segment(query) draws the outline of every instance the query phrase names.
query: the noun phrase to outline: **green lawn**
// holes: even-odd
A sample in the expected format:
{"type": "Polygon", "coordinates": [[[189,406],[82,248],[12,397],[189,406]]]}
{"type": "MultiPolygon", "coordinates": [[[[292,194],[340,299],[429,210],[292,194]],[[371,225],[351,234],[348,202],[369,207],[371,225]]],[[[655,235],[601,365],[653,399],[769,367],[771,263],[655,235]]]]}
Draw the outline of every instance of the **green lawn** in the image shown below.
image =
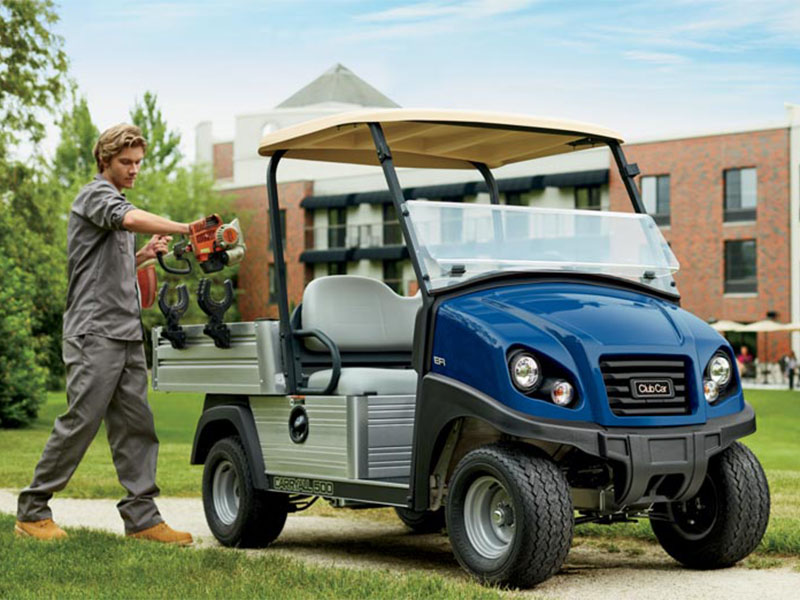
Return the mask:
{"type": "MultiPolygon", "coordinates": [[[[800,392],[776,391],[748,391],[746,395],[755,408],[758,418],[758,432],[744,440],[759,458],[767,473],[772,494],[772,517],[761,551],[800,555],[800,392]]],[[[195,425],[202,409],[203,396],[191,394],[168,394],[151,392],[150,399],[156,418],[156,423],[161,445],[158,470],[158,482],[164,496],[196,496],[200,494],[202,467],[188,465],[195,425]]],[[[0,488],[21,488],[29,483],[34,467],[50,431],[53,419],[65,408],[64,394],[53,393],[34,427],[23,430],[1,431],[0,436],[0,488]]],[[[116,479],[105,434],[100,433],[62,496],[120,498],[123,492],[116,479]]],[[[638,538],[652,539],[648,523],[641,522],[636,525],[620,525],[611,527],[581,526],[576,530],[580,536],[630,536],[638,538]]],[[[387,518],[388,511],[366,511],[364,517],[371,513],[377,518],[387,518]]],[[[335,512],[322,505],[315,512],[335,512]]]]}
{"type": "MultiPolygon", "coordinates": [[[[164,496],[199,496],[201,487],[202,466],[190,466],[189,462],[195,427],[202,411],[203,395],[176,393],[168,394],[150,391],[150,401],[155,417],[160,444],[158,468],[158,483],[164,496]]],[[[30,483],[34,468],[52,428],[53,420],[66,409],[65,393],[49,393],[47,402],[33,427],[21,430],[0,430],[0,488],[21,488],[30,483]]],[[[119,485],[113,466],[104,428],[101,429],[68,486],[60,496],[84,498],[121,498],[125,491],[119,485]]]]}
{"type": "MultiPolygon", "coordinates": [[[[53,598],[67,599],[102,598],[279,598],[283,599],[352,598],[388,599],[407,598],[454,600],[467,599],[500,599],[509,595],[473,582],[427,573],[393,573],[380,569],[360,570],[314,566],[276,553],[248,553],[223,549],[204,549],[192,550],[127,539],[120,536],[81,529],[69,529],[70,539],[52,543],[21,539],[8,534],[0,535],[0,598],[30,599],[53,598]]],[[[13,516],[0,515],[0,531],[9,532],[13,527],[13,516]]]]}

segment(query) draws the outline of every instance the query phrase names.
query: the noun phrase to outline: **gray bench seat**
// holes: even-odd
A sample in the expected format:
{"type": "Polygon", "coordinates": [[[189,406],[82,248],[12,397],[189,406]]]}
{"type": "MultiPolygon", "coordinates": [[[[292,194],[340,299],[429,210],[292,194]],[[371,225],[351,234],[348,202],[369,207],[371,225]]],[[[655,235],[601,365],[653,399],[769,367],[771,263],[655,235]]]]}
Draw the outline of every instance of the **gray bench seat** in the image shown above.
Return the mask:
{"type": "MultiPolygon", "coordinates": [[[[371,394],[378,395],[415,395],[418,376],[414,369],[394,369],[359,367],[342,368],[338,385],[334,393],[338,395],[358,396],[371,394]]],[[[328,384],[331,375],[332,369],[325,369],[312,374],[309,379],[309,386],[317,388],[321,388],[328,384]]]]}
{"type": "MultiPolygon", "coordinates": [[[[317,329],[328,335],[342,352],[410,352],[412,348],[415,319],[422,302],[420,294],[410,297],[399,296],[381,281],[359,276],[344,275],[321,277],[313,280],[304,291],[301,313],[302,328],[317,329]]],[[[417,373],[411,369],[360,367],[343,367],[339,383],[334,393],[338,395],[351,395],[376,394],[381,395],[416,394],[417,373]]],[[[323,388],[330,379],[331,369],[324,369],[310,375],[309,387],[323,388]]],[[[322,352],[326,349],[316,339],[308,338],[304,341],[309,350],[322,352]]]]}

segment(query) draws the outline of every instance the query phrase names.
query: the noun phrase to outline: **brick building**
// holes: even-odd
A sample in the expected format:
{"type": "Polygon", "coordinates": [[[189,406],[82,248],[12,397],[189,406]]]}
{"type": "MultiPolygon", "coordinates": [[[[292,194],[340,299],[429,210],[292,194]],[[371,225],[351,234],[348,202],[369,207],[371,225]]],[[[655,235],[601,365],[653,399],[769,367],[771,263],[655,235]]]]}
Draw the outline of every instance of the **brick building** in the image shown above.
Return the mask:
{"type": "MultiPolygon", "coordinates": [[[[676,279],[684,307],[703,319],[751,322],[770,317],[782,321],[800,321],[800,251],[798,226],[800,212],[800,107],[789,106],[787,123],[761,129],[625,144],[626,157],[640,166],[639,184],[645,203],[682,265],[676,279]]],[[[284,228],[290,303],[298,304],[305,284],[316,276],[342,273],[359,274],[383,279],[400,294],[414,293],[416,285],[380,168],[344,165],[285,160],[277,172],[284,228]]],[[[392,107],[398,105],[338,64],[268,113],[237,117],[235,141],[213,141],[209,124],[198,125],[198,160],[211,163],[221,191],[235,195],[235,208],[247,225],[248,257],[240,271],[240,310],[245,319],[277,316],[271,272],[272,256],[268,248],[265,179],[267,161],[255,153],[262,133],[325,114],[366,107],[392,107]]],[[[507,166],[496,171],[502,202],[521,205],[608,210],[632,210],[608,149],[596,150],[507,166]]],[[[469,202],[489,202],[477,172],[400,169],[399,176],[407,198],[422,198],[469,202]]],[[[776,360],[791,348],[790,333],[730,335],[733,344],[747,343],[762,359],[776,360]]]]}

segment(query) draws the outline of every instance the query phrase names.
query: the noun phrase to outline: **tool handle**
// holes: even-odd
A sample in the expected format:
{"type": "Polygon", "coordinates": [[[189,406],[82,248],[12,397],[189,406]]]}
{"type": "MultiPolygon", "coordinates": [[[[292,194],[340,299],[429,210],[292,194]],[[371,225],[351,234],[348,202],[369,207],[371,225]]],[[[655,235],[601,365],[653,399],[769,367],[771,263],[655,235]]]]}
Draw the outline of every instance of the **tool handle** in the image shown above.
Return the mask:
{"type": "Polygon", "coordinates": [[[186,263],[186,267],[183,269],[178,269],[171,267],[167,265],[163,258],[163,253],[159,252],[156,255],[158,261],[161,267],[167,272],[173,274],[182,275],[189,274],[192,270],[192,264],[189,259],[183,256],[177,258],[177,260],[182,261],[186,263]]]}

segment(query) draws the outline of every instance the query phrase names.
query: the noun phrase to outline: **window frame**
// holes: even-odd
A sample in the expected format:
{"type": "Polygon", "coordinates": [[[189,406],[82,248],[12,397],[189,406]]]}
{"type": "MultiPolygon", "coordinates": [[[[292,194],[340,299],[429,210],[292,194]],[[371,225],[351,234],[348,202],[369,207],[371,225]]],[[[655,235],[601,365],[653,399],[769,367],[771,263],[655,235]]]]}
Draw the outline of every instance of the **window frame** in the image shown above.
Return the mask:
{"type": "Polygon", "coordinates": [[[602,187],[599,185],[582,185],[573,187],[574,193],[574,208],[577,210],[594,210],[598,211],[602,210],[602,187]],[[596,205],[589,204],[583,207],[579,206],[579,192],[586,190],[587,194],[587,200],[592,200],[592,191],[596,192],[596,205]]]}
{"type": "Polygon", "coordinates": [[[723,240],[723,294],[758,293],[758,246],[756,238],[747,238],[743,239],[723,240]],[[735,244],[744,244],[747,243],[753,243],[753,273],[752,277],[730,278],[731,267],[729,250],[735,244]]]}
{"type": "Polygon", "coordinates": [[[328,220],[327,244],[328,249],[338,249],[347,247],[347,207],[330,207],[327,214],[328,220]],[[337,216],[336,222],[332,223],[332,218],[333,214],[337,216]],[[334,245],[340,242],[340,245],[334,245]]]}
{"type": "Polygon", "coordinates": [[[403,259],[393,260],[388,259],[383,261],[382,266],[382,279],[384,283],[398,295],[404,295],[403,290],[403,279],[404,263],[403,259]],[[399,277],[387,277],[388,266],[394,269],[399,277]],[[390,283],[387,279],[388,279],[392,282],[390,283]]]}
{"type": "Polygon", "coordinates": [[[661,173],[661,174],[643,175],[640,179],[639,184],[639,188],[642,199],[642,204],[647,212],[659,226],[671,226],[671,173],[661,173]],[[648,212],[645,199],[645,179],[655,179],[655,212],[648,212]],[[661,197],[662,185],[663,180],[667,180],[666,188],[667,192],[667,197],[665,200],[661,197]],[[659,210],[666,204],[666,211],[659,210]]]}
{"type": "Polygon", "coordinates": [[[747,222],[756,221],[757,217],[758,197],[758,169],[754,166],[748,166],[746,167],[737,167],[727,168],[723,170],[723,222],[747,222]],[[754,171],[754,193],[755,199],[754,206],[742,208],[743,189],[741,176],[743,171],[754,171]],[[729,174],[738,173],[738,188],[735,195],[729,185],[729,174]],[[737,199],[739,207],[729,207],[729,201],[737,199]]]}

